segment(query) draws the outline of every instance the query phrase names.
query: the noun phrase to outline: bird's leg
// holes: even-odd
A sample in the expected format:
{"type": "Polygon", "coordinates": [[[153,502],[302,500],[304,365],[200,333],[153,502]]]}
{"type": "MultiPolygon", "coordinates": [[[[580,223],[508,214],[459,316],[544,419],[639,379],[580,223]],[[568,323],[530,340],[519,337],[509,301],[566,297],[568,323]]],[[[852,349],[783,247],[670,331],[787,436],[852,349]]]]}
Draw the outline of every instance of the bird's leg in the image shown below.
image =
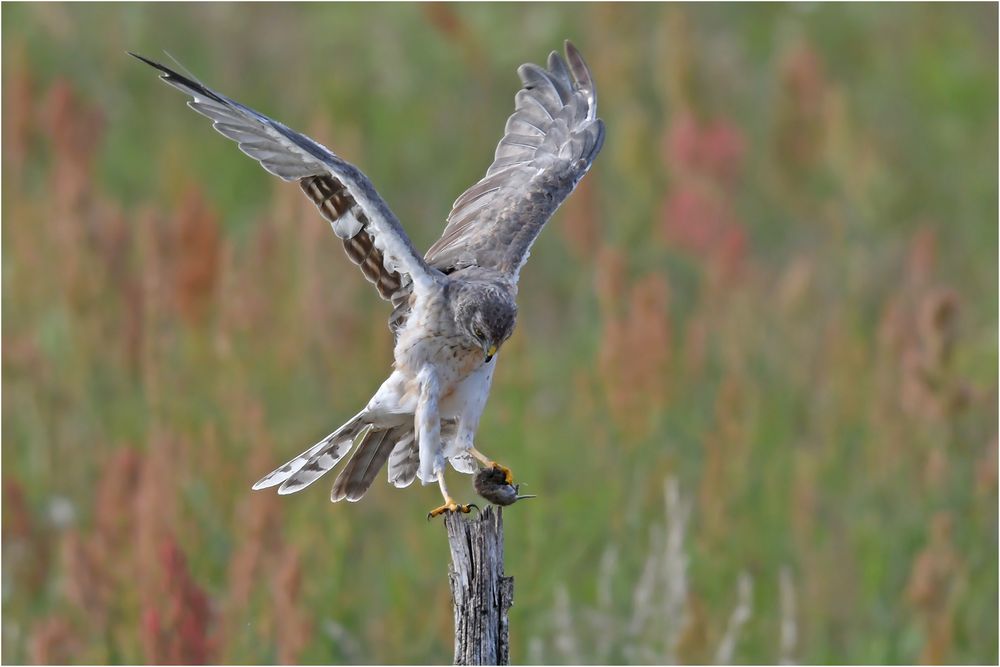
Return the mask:
{"type": "Polygon", "coordinates": [[[414,418],[415,434],[418,446],[420,476],[422,480],[432,480],[443,471],[444,463],[442,459],[440,421],[438,404],[440,392],[438,377],[432,365],[428,364],[421,369],[416,378],[419,392],[414,418]]]}
{"type": "Polygon", "coordinates": [[[494,461],[479,451],[475,447],[471,447],[469,451],[472,456],[489,468],[493,468],[499,470],[504,473],[505,482],[509,485],[513,485],[513,478],[512,471],[507,467],[494,461]]]}
{"type": "Polygon", "coordinates": [[[445,484],[444,475],[444,469],[438,474],[438,480],[440,489],[445,501],[444,505],[430,511],[427,516],[428,520],[432,518],[448,512],[454,512],[469,513],[475,505],[473,504],[462,505],[455,502],[448,492],[445,484]]]}

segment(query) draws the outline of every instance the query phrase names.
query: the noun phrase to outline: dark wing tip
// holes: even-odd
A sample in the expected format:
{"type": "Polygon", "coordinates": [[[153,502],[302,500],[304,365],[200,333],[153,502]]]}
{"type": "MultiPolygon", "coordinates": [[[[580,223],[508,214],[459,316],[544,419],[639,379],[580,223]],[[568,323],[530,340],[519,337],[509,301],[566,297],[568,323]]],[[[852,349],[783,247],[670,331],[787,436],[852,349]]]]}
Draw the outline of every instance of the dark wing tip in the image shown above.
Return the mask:
{"type": "Polygon", "coordinates": [[[596,110],[597,97],[595,88],[590,70],[579,51],[568,38],[564,44],[567,59],[569,66],[578,88],[586,93],[590,101],[592,112],[596,110]]]}
{"type": "Polygon", "coordinates": [[[598,134],[593,147],[588,157],[589,162],[593,162],[603,146],[605,140],[606,126],[602,119],[596,119],[596,123],[598,124],[598,134]]]}
{"type": "Polygon", "coordinates": [[[550,52],[547,62],[548,70],[560,78],[564,78],[571,83],[570,74],[563,57],[559,52],[554,50],[550,52]]]}
{"type": "Polygon", "coordinates": [[[138,54],[130,51],[125,52],[135,58],[160,71],[161,73],[160,78],[175,87],[182,87],[181,89],[190,94],[196,93],[212,99],[220,103],[232,106],[231,102],[225,99],[193,78],[193,76],[185,76],[164,65],[138,54]]]}
{"type": "Polygon", "coordinates": [[[127,54],[165,73],[169,73],[171,71],[169,69],[160,64],[132,51],[126,51],[127,54]]]}
{"type": "Polygon", "coordinates": [[[162,73],[161,78],[169,80],[173,79],[188,82],[189,80],[168,67],[139,54],[127,50],[128,54],[137,59],[158,70],[162,73]]]}
{"type": "Polygon", "coordinates": [[[592,87],[592,79],[590,71],[579,50],[575,47],[571,41],[565,40],[565,47],[567,60],[575,79],[581,88],[588,88],[592,87]]]}

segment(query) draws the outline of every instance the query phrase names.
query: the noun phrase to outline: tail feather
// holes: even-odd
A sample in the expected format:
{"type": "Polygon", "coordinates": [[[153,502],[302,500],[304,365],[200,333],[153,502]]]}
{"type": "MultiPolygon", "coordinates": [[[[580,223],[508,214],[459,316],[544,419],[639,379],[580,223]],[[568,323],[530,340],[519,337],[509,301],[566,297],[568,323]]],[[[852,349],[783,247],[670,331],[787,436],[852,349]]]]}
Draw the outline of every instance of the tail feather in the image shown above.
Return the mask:
{"type": "Polygon", "coordinates": [[[331,501],[338,502],[345,499],[351,502],[355,502],[361,499],[371,485],[378,472],[386,462],[400,437],[409,429],[405,427],[396,427],[378,431],[371,431],[364,436],[347,465],[337,478],[331,492],[331,501]]]}
{"type": "Polygon", "coordinates": [[[311,457],[303,467],[282,483],[278,490],[278,495],[285,495],[297,492],[308,486],[332,469],[351,449],[357,439],[363,440],[371,429],[371,425],[361,423],[356,426],[347,430],[333,442],[328,450],[319,452],[311,457]]]}
{"type": "Polygon", "coordinates": [[[419,453],[414,434],[411,430],[395,446],[390,455],[388,463],[388,472],[389,482],[398,488],[408,487],[414,480],[419,466],[419,453]]]}
{"type": "Polygon", "coordinates": [[[262,478],[253,485],[253,491],[280,485],[279,494],[285,494],[300,490],[337,464],[350,450],[354,438],[364,427],[362,413],[356,416],[309,449],[295,457],[262,478]]]}

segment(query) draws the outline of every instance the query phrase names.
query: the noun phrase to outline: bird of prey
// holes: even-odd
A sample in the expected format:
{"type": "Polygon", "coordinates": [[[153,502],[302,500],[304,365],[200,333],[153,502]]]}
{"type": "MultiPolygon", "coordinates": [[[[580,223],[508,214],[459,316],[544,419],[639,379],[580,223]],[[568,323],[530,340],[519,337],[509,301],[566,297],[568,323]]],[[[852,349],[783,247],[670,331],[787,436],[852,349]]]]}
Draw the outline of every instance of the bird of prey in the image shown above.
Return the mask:
{"type": "Polygon", "coordinates": [[[523,86],[515,95],[515,106],[486,175],[455,200],[442,235],[422,257],[414,247],[397,218],[360,169],[347,162],[319,143],[183,74],[136,54],[130,54],[162,72],[160,79],[194,98],[187,105],[212,120],[216,131],[237,142],[241,150],[284,181],[297,181],[344,245],[348,257],[393,307],[389,325],[394,337],[394,369],[365,407],[342,426],[253,485],[254,490],[277,486],[279,495],[300,491],[333,468],[354,448],[354,454],[333,484],[331,501],[359,501],[387,461],[389,483],[402,488],[419,478],[423,484],[438,483],[445,502],[427,516],[469,511],[470,506],[457,503],[445,488],[445,462],[464,474],[475,474],[480,464],[501,472],[507,485],[512,485],[512,472],[475,449],[474,436],[491,387],[498,351],[515,329],[518,276],[542,227],[587,172],[603,144],[604,124],[597,116],[597,98],[591,73],[577,49],[567,40],[564,56],[552,51],[545,67],[526,63],[517,70],[523,86]]]}

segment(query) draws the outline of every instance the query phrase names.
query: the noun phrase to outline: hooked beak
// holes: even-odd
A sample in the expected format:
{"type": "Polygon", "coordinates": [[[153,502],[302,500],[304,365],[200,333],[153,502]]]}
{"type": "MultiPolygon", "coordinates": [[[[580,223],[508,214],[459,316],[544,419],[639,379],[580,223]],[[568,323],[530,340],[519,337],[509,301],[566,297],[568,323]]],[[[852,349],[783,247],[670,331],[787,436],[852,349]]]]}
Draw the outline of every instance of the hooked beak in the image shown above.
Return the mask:
{"type": "Polygon", "coordinates": [[[485,360],[488,364],[495,355],[497,351],[497,346],[494,344],[488,347],[485,352],[485,360]]]}

